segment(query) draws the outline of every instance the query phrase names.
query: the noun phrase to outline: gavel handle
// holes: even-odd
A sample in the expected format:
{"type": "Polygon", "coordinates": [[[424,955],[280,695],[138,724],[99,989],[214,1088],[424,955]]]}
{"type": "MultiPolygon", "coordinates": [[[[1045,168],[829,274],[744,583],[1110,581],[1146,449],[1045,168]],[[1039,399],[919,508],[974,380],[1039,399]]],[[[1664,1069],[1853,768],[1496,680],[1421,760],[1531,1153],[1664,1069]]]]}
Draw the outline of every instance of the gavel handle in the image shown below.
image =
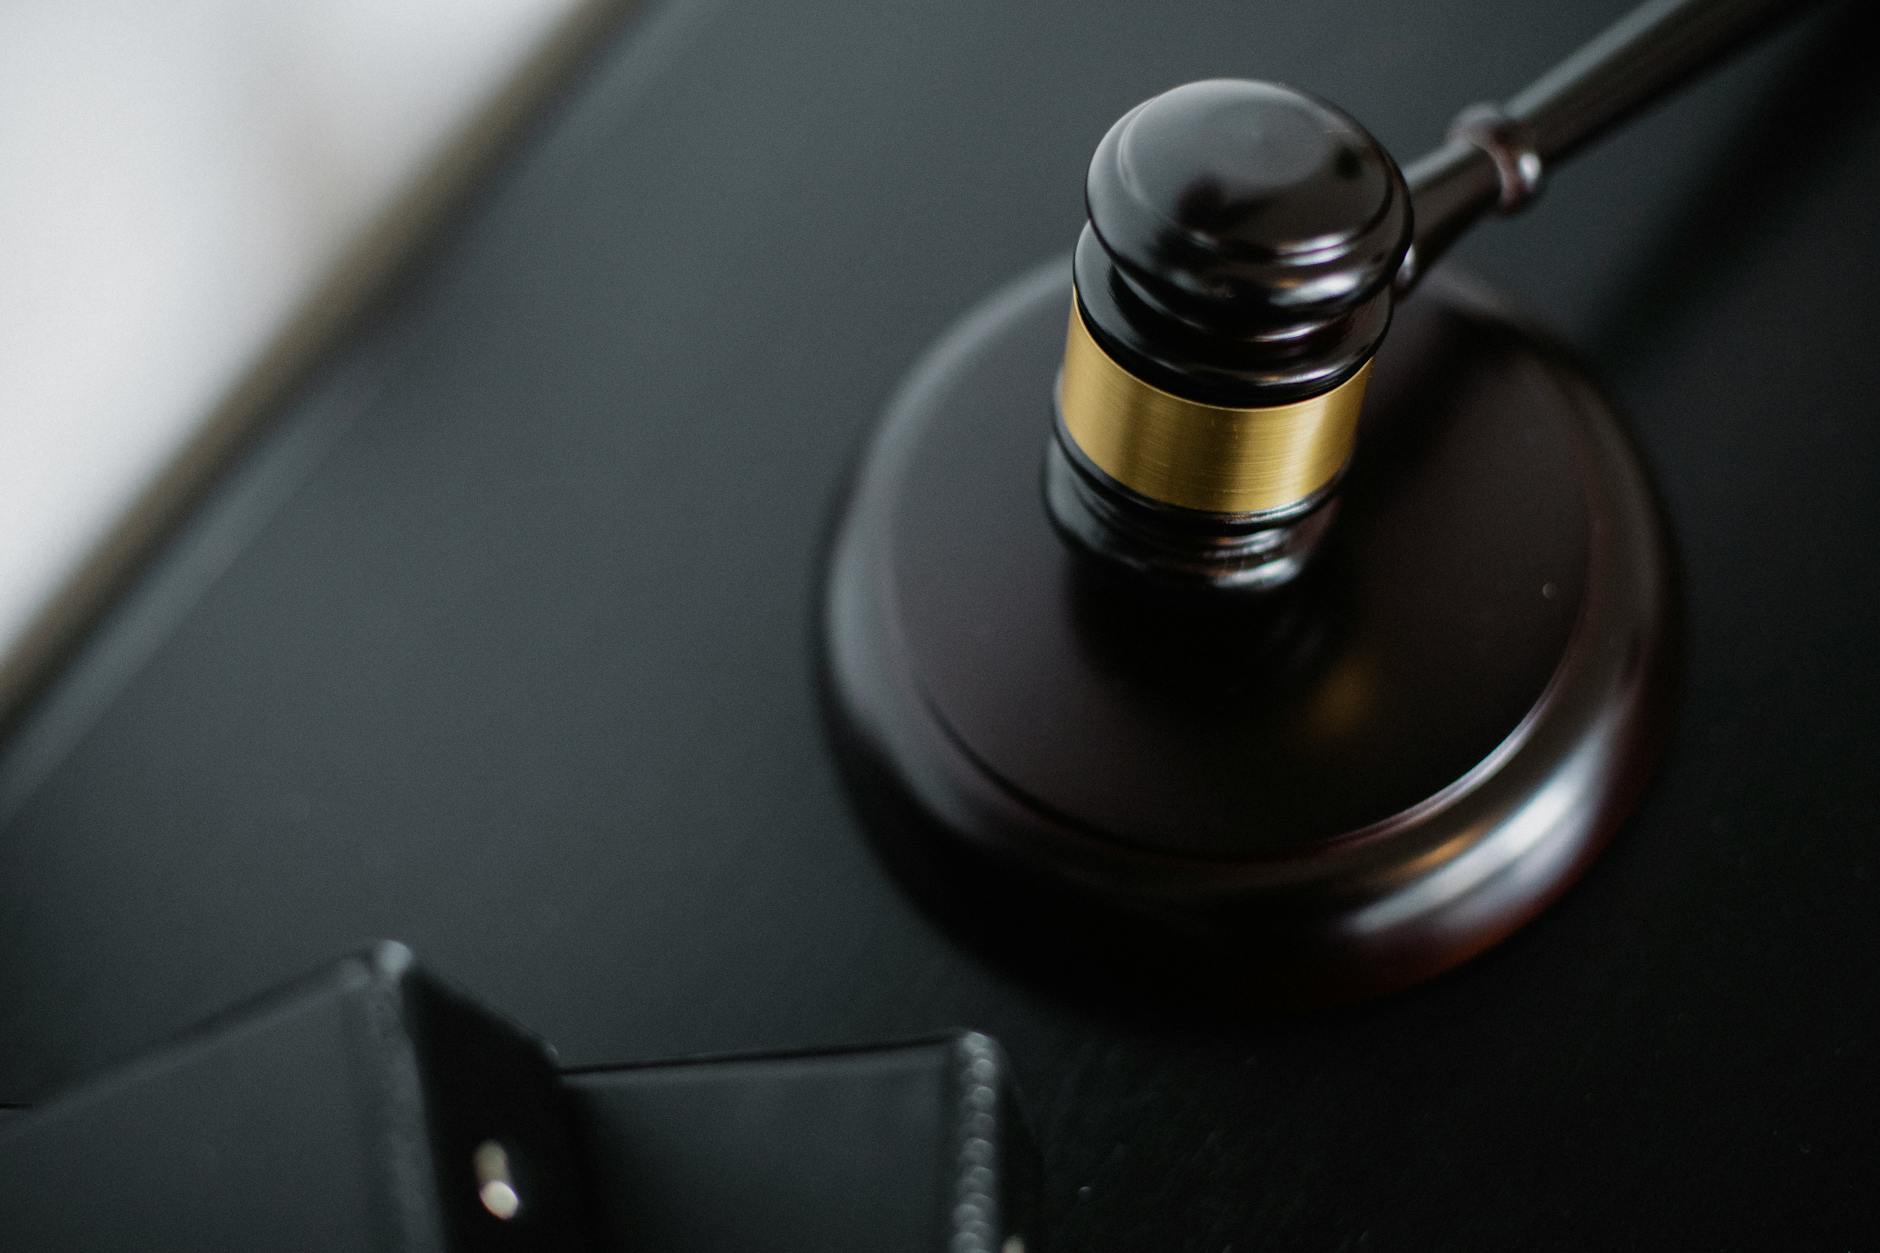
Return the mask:
{"type": "Polygon", "coordinates": [[[1503,104],[1475,104],[1458,114],[1444,143],[1406,168],[1415,222],[1412,248],[1397,279],[1399,291],[1407,290],[1467,228],[1492,211],[1506,214],[1519,210],[1536,195],[1550,167],[1690,79],[1715,65],[1781,19],[1810,7],[1805,0],[1648,0],[1503,104]]]}

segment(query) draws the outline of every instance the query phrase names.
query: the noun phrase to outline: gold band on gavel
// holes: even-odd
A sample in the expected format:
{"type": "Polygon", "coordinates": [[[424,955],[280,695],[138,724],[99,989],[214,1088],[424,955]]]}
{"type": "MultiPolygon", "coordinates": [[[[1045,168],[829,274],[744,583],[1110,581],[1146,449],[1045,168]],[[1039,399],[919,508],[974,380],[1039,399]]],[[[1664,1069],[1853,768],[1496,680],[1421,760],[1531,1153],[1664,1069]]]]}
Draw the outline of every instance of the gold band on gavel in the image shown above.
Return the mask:
{"type": "Polygon", "coordinates": [[[1306,400],[1272,407],[1238,408],[1210,405],[1181,398],[1136,378],[1108,355],[1093,339],[1074,295],[1059,389],[1059,408],[1065,429],[1087,458],[1117,482],[1152,500],[1185,508],[1220,513],[1265,513],[1303,502],[1330,484],[1350,458],[1370,363],[1330,391],[1306,400]]]}

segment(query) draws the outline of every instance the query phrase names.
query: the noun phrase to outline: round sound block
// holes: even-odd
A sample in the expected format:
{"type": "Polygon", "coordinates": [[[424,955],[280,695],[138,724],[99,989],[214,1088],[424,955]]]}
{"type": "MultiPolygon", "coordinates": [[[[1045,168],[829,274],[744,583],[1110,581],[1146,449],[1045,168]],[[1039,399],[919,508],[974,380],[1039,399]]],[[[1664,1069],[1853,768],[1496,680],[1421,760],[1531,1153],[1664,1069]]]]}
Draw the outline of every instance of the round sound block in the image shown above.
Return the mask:
{"type": "Polygon", "coordinates": [[[1063,543],[1046,518],[1042,480],[1070,292],[1066,265],[1013,285],[963,321],[914,372],[857,468],[830,555],[825,621],[829,708],[871,829],[911,887],[990,949],[1035,956],[1040,947],[1150,971],[1207,971],[1290,999],[1339,1000],[1404,985],[1449,967],[1507,935],[1565,888],[1617,827],[1646,780],[1666,723],[1672,601],[1664,530],[1639,461],[1606,400],[1558,350],[1461,285],[1434,281],[1404,306],[1376,362],[1362,436],[1316,562],[1294,586],[1266,597],[1180,594],[1104,568],[1063,543]]]}

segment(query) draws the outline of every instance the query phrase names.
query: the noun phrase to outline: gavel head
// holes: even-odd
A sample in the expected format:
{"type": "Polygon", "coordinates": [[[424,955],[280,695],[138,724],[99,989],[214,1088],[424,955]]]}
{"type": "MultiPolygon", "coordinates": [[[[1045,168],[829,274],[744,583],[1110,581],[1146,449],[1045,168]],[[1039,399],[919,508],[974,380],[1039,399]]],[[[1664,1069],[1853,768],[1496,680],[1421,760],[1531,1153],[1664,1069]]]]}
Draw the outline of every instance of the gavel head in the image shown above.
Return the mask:
{"type": "Polygon", "coordinates": [[[1086,192],[1089,221],[1074,250],[1074,296],[1045,474],[1048,507],[1063,536],[1097,557],[1158,578],[1219,589],[1258,590],[1282,585],[1298,573],[1331,516],[1330,504],[1353,449],[1370,362],[1391,320],[1392,285],[1412,238],[1409,196],[1396,162],[1353,119],[1322,101],[1276,84],[1213,79],[1177,87],[1130,110],[1103,137],[1090,164],[1086,192]]]}

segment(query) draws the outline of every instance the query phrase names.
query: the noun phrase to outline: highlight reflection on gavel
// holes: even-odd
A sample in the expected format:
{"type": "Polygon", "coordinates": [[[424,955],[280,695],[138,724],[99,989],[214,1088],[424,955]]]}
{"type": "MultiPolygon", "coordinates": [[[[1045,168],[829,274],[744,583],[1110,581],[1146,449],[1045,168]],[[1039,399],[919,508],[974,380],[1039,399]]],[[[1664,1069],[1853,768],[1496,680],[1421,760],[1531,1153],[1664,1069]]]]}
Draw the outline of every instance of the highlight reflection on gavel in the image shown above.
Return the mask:
{"type": "Polygon", "coordinates": [[[1050,472],[1052,514],[1067,537],[1099,557],[1158,575],[1228,589],[1269,589],[1297,576],[1317,540],[1356,443],[1370,365],[1389,328],[1393,307],[1466,228],[1492,211],[1515,212],[1531,202],[1554,164],[1797,5],[1675,0],[1647,5],[1503,105],[1477,104],[1460,112],[1445,143],[1403,172],[1363,127],[1336,107],[1288,87],[1239,79],[1181,85],[1134,108],[1110,128],[1091,161],[1086,191],[1089,220],[1074,254],[1075,298],[1064,362],[1050,472]]]}

